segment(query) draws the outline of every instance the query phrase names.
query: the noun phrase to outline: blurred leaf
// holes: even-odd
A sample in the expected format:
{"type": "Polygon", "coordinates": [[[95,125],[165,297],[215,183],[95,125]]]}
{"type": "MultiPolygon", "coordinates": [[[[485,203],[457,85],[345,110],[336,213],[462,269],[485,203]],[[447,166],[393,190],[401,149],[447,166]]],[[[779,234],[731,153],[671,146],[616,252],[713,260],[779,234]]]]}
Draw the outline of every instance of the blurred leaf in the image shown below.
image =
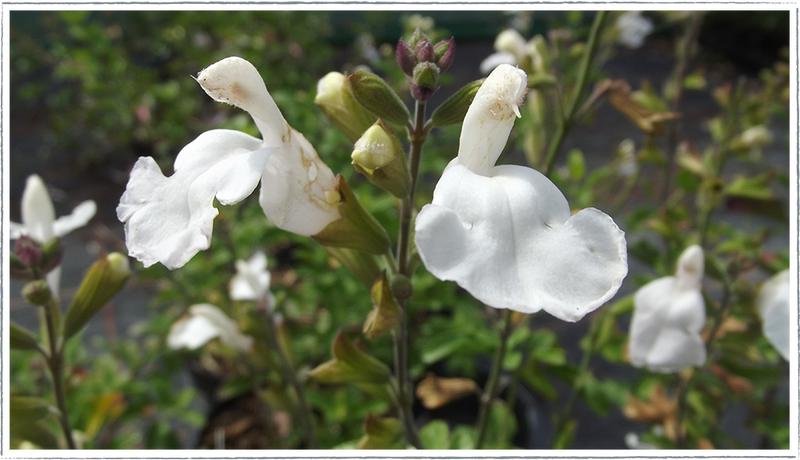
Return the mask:
{"type": "Polygon", "coordinates": [[[23,427],[38,422],[44,418],[49,414],[57,414],[58,411],[41,398],[25,396],[12,396],[10,400],[10,417],[14,426],[19,427],[23,427]]]}
{"type": "Polygon", "coordinates": [[[450,436],[450,449],[474,449],[477,438],[474,427],[465,425],[458,425],[453,430],[450,436]]]}
{"type": "Polygon", "coordinates": [[[420,429],[419,434],[420,439],[423,445],[427,449],[448,449],[450,444],[449,439],[449,429],[447,423],[441,420],[432,420],[420,429]]]}
{"type": "Polygon", "coordinates": [[[25,350],[35,350],[38,346],[38,342],[33,333],[13,323],[9,323],[10,335],[10,346],[12,349],[25,350]]]}
{"type": "Polygon", "coordinates": [[[577,428],[577,422],[574,420],[567,420],[562,426],[556,434],[553,443],[553,449],[567,449],[571,445],[575,435],[577,428]]]}

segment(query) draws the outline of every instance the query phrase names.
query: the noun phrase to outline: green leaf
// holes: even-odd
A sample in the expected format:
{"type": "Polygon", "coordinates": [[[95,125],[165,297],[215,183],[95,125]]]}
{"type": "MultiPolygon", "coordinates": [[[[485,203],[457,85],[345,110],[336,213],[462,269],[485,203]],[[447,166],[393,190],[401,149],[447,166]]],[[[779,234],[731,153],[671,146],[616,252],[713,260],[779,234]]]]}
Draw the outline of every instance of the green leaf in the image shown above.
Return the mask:
{"type": "Polygon", "coordinates": [[[432,420],[420,429],[419,434],[420,439],[423,445],[427,449],[448,449],[450,444],[449,439],[449,429],[447,423],[441,420],[432,420]]]}
{"type": "Polygon", "coordinates": [[[773,173],[768,172],[766,173],[752,177],[737,176],[733,181],[726,186],[724,191],[726,195],[753,199],[758,200],[769,200],[773,198],[773,194],[768,184],[775,178],[773,173]]]}
{"type": "Polygon", "coordinates": [[[12,418],[12,422],[10,428],[11,435],[30,442],[44,449],[56,449],[60,448],[58,440],[55,434],[50,431],[43,423],[38,422],[28,425],[24,425],[23,427],[15,426],[12,418]]]}
{"type": "Polygon", "coordinates": [[[503,449],[511,447],[511,440],[516,432],[517,427],[515,415],[508,407],[504,401],[497,400],[493,403],[490,411],[485,444],[487,449],[503,449]]]}
{"type": "Polygon", "coordinates": [[[546,376],[543,368],[534,364],[525,367],[522,371],[521,375],[524,381],[540,394],[549,400],[553,400],[557,399],[558,395],[556,388],[552,385],[546,376]]]}
{"type": "Polygon", "coordinates": [[[572,180],[576,182],[580,181],[585,176],[586,170],[586,164],[583,153],[578,149],[573,149],[568,152],[567,163],[569,173],[572,180]]]}
{"type": "Polygon", "coordinates": [[[57,409],[51,407],[47,402],[42,399],[37,397],[19,396],[13,396],[10,400],[10,415],[12,423],[17,426],[26,426],[38,422],[44,418],[49,414],[54,413],[58,413],[57,409]]]}
{"type": "Polygon", "coordinates": [[[475,447],[477,436],[474,427],[465,425],[458,425],[453,430],[450,437],[450,449],[474,449],[475,447]]]}
{"type": "Polygon", "coordinates": [[[553,449],[564,449],[569,448],[574,438],[576,432],[577,426],[577,422],[574,420],[568,420],[562,425],[556,434],[553,444],[553,449]]]}
{"type": "Polygon", "coordinates": [[[39,345],[37,340],[33,333],[22,327],[12,323],[10,325],[10,346],[12,349],[25,350],[29,350],[36,349],[39,345]]]}

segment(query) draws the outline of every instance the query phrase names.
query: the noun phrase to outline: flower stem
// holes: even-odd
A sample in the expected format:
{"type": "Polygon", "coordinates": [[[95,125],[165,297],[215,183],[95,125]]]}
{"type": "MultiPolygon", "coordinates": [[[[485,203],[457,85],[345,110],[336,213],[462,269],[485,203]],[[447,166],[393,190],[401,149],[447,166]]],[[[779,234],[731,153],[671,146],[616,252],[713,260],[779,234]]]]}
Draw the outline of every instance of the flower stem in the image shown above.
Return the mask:
{"type": "MultiPolygon", "coordinates": [[[[409,158],[409,170],[411,178],[411,183],[408,196],[401,200],[400,225],[397,252],[397,272],[407,277],[411,277],[409,262],[411,223],[413,211],[413,204],[422,149],[427,136],[428,129],[424,122],[426,106],[424,102],[416,101],[414,123],[409,127],[408,136],[411,143],[409,158]]],[[[408,378],[408,344],[407,303],[406,299],[398,299],[401,311],[397,334],[393,336],[395,356],[395,368],[398,390],[397,398],[400,412],[404,423],[407,441],[419,450],[423,448],[417,432],[411,408],[411,396],[408,378]]]]}
{"type": "MultiPolygon", "coordinates": [[[[677,62],[671,79],[674,86],[674,92],[671,109],[672,113],[679,113],[683,94],[683,82],[687,69],[688,64],[695,54],[697,40],[703,16],[703,12],[694,12],[680,40],[676,54],[677,62]]],[[[669,123],[668,133],[667,164],[665,171],[665,179],[661,194],[662,201],[666,200],[670,192],[670,187],[676,168],[675,159],[680,127],[680,118],[669,123]]]]}
{"type": "Polygon", "coordinates": [[[280,363],[283,376],[293,388],[296,395],[298,404],[297,413],[302,429],[307,448],[317,448],[316,436],[310,409],[306,401],[304,389],[297,378],[295,371],[278,340],[278,329],[270,307],[265,298],[258,299],[259,310],[263,311],[268,329],[268,339],[271,347],[278,356],[280,363]]]}
{"type": "Polygon", "coordinates": [[[47,360],[47,365],[52,377],[56,403],[60,413],[59,421],[63,431],[67,444],[70,449],[77,449],[76,444],[73,437],[71,425],[66,407],[66,403],[63,378],[64,363],[63,348],[56,333],[56,322],[54,321],[55,313],[60,307],[55,299],[50,299],[50,305],[44,307],[48,337],[50,348],[50,354],[47,360]]]}
{"type": "Polygon", "coordinates": [[[486,386],[481,397],[481,401],[476,428],[477,435],[475,449],[481,449],[485,440],[491,406],[496,396],[498,382],[507,347],[507,342],[512,330],[512,313],[510,309],[503,312],[503,322],[502,329],[500,333],[500,344],[494,357],[493,364],[486,386]]]}
{"type": "Polygon", "coordinates": [[[555,428],[556,432],[554,439],[559,439],[558,435],[564,426],[573,410],[579,394],[586,382],[589,371],[590,362],[595,350],[595,342],[599,325],[604,319],[605,315],[609,313],[609,308],[605,308],[601,314],[592,322],[588,333],[589,339],[588,345],[581,358],[576,376],[566,403],[560,412],[556,414],[556,418],[553,424],[555,428]]]}
{"type": "Polygon", "coordinates": [[[598,47],[599,39],[608,11],[598,11],[595,17],[584,53],[579,67],[578,78],[575,89],[566,112],[560,120],[556,135],[551,143],[541,172],[546,175],[549,175],[562,144],[566,135],[571,129],[575,121],[575,115],[588,80],[588,76],[598,47]]]}

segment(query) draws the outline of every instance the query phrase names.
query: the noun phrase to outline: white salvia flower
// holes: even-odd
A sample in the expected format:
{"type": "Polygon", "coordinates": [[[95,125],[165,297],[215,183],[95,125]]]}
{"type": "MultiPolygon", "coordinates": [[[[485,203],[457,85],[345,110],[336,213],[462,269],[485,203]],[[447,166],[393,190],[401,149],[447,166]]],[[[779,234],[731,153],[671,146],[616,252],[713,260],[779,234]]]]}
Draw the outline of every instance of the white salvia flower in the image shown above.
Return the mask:
{"type": "Polygon", "coordinates": [[[555,185],[539,172],[527,167],[495,164],[506,143],[526,89],[527,77],[524,71],[508,65],[501,65],[491,73],[475,96],[463,123],[458,156],[447,166],[435,189],[432,203],[423,207],[416,218],[416,244],[422,260],[430,272],[439,279],[455,281],[479,300],[495,308],[506,308],[525,313],[533,313],[543,309],[564,321],[577,321],[614,296],[627,272],[627,255],[624,234],[609,216],[593,208],[585,209],[572,216],[567,201],[555,185]]]}
{"type": "Polygon", "coordinates": [[[320,159],[311,144],[299,133],[290,127],[275,104],[258,72],[252,64],[238,57],[229,57],[201,71],[196,79],[209,96],[218,101],[228,103],[248,111],[264,138],[259,139],[237,131],[219,129],[206,132],[181,150],[174,163],[174,175],[165,178],[152,157],[141,157],[134,166],[125,192],[117,209],[118,218],[125,223],[126,241],[130,255],[141,261],[146,267],[159,262],[171,269],[181,267],[199,251],[209,248],[214,219],[219,211],[213,207],[214,197],[223,205],[235,204],[250,195],[261,181],[260,203],[267,217],[279,228],[305,236],[315,235],[340,216],[338,209],[339,195],[334,186],[334,174],[320,159]]]}
{"type": "MultiPolygon", "coordinates": [[[[28,177],[21,201],[21,223],[10,222],[10,239],[17,239],[25,234],[42,244],[55,237],[61,237],[78,228],[86,225],[96,212],[96,205],[94,201],[88,200],[81,203],[68,215],[56,219],[54,206],[46,187],[41,178],[35,174],[28,177]]],[[[52,270],[46,277],[47,282],[53,296],[58,296],[60,280],[60,266],[52,270]]]]}
{"type": "Polygon", "coordinates": [[[634,298],[635,309],[633,315],[630,332],[630,362],[637,367],[644,367],[657,372],[678,372],[689,366],[700,366],[706,362],[706,352],[705,345],[700,335],[705,323],[705,308],[701,288],[701,282],[704,271],[704,256],[702,248],[696,244],[685,249],[679,258],[675,275],[653,280],[637,291],[634,298]]]}
{"type": "Polygon", "coordinates": [[[621,44],[632,49],[641,47],[644,43],[645,37],[651,33],[653,29],[653,24],[651,20],[643,16],[640,11],[630,11],[624,13],[617,18],[616,23],[616,27],[619,34],[616,40],[621,44]]]}
{"type": "Polygon", "coordinates": [[[756,304],[762,320],[764,334],[771,344],[776,348],[783,358],[789,361],[790,357],[790,281],[790,270],[784,270],[774,275],[763,283],[756,299],[756,304]]]}
{"type": "Polygon", "coordinates": [[[527,51],[526,41],[519,32],[514,29],[506,29],[497,36],[494,43],[494,47],[497,52],[487,57],[480,65],[480,71],[486,75],[501,64],[516,65],[522,61],[527,51]]]}
{"type": "Polygon", "coordinates": [[[257,251],[248,261],[238,260],[235,262],[237,273],[232,279],[229,288],[229,293],[232,300],[256,300],[262,298],[266,298],[270,307],[274,307],[274,300],[269,291],[271,275],[267,268],[267,260],[266,256],[263,252],[257,251]]]}
{"type": "Polygon", "coordinates": [[[167,343],[170,348],[175,349],[187,348],[195,350],[215,338],[219,338],[226,345],[243,352],[247,352],[253,342],[252,338],[244,335],[239,331],[236,323],[215,306],[208,304],[197,304],[190,307],[188,316],[179,320],[173,325],[167,338],[167,343]]]}

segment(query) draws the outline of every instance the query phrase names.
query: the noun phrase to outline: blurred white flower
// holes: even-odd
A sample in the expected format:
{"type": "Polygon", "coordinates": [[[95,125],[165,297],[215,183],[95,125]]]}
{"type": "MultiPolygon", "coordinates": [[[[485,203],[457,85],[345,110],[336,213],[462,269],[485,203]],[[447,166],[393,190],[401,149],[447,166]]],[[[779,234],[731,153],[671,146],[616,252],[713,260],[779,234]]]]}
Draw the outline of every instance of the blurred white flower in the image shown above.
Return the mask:
{"type": "Polygon", "coordinates": [[[185,348],[196,349],[204,345],[209,341],[215,338],[219,338],[226,345],[243,352],[247,352],[253,342],[252,338],[244,335],[239,331],[236,323],[227,316],[218,308],[210,304],[197,304],[190,307],[188,316],[182,318],[173,325],[167,338],[167,343],[170,348],[177,349],[185,348]]]}
{"type": "MultiPolygon", "coordinates": [[[[91,200],[84,201],[74,208],[71,214],[56,219],[53,203],[45,185],[41,178],[35,174],[28,177],[21,201],[21,223],[9,222],[10,239],[17,239],[25,234],[42,244],[55,237],[61,237],[78,228],[86,225],[96,212],[96,203],[91,200]]],[[[52,270],[46,277],[47,282],[53,296],[58,297],[60,278],[60,266],[52,270]]]]}
{"type": "Polygon", "coordinates": [[[270,307],[274,306],[274,302],[269,291],[271,275],[267,268],[267,260],[266,256],[263,252],[257,251],[248,261],[240,260],[235,261],[237,272],[230,282],[229,291],[231,299],[236,300],[256,300],[266,296],[270,307]]]}
{"type": "Polygon", "coordinates": [[[626,434],[624,439],[627,447],[630,449],[654,449],[658,448],[655,445],[642,441],[636,433],[630,432],[626,434]]]}
{"type": "Polygon", "coordinates": [[[439,279],[455,281],[479,300],[490,306],[528,313],[544,310],[565,321],[576,321],[614,296],[627,272],[627,255],[624,234],[609,216],[593,208],[587,208],[571,216],[570,207],[558,188],[543,175],[528,167],[495,164],[507,141],[526,89],[526,73],[509,65],[501,65],[492,72],[475,96],[463,123],[458,156],[448,165],[435,189],[432,203],[423,207],[417,216],[415,241],[422,260],[430,272],[439,279]]]}
{"type": "Polygon", "coordinates": [[[629,48],[633,49],[641,47],[644,43],[644,38],[653,31],[653,24],[651,20],[643,16],[640,11],[630,11],[624,13],[617,18],[616,22],[616,26],[619,34],[617,38],[619,43],[629,48]]]}
{"type": "Polygon", "coordinates": [[[506,29],[497,36],[494,43],[494,47],[497,52],[490,55],[481,63],[480,68],[481,73],[485,74],[489,73],[501,64],[516,65],[523,61],[526,51],[526,42],[519,32],[513,29],[506,29]]]}
{"type": "Polygon", "coordinates": [[[788,269],[774,275],[763,283],[756,299],[756,304],[763,323],[763,331],[765,336],[778,351],[785,360],[789,361],[791,352],[790,347],[790,273],[788,269]]]}
{"type": "Polygon", "coordinates": [[[130,255],[141,261],[146,267],[159,262],[171,269],[181,267],[198,252],[209,248],[214,219],[219,211],[212,205],[215,198],[223,205],[235,204],[250,195],[261,181],[260,203],[267,217],[279,228],[305,236],[315,235],[340,216],[338,209],[339,195],[335,188],[333,173],[320,159],[311,144],[299,133],[290,127],[275,104],[258,72],[252,64],[238,57],[229,57],[212,65],[198,74],[197,80],[208,95],[217,101],[229,103],[249,112],[261,133],[263,140],[238,131],[219,129],[206,132],[182,149],[175,159],[173,176],[165,177],[152,157],[141,157],[134,166],[125,192],[117,209],[118,218],[125,223],[126,241],[130,255]]]}
{"type": "Polygon", "coordinates": [[[773,139],[771,131],[765,125],[757,125],[747,129],[740,134],[739,139],[745,146],[752,148],[760,148],[769,145],[773,139]]]}
{"type": "Polygon", "coordinates": [[[701,289],[701,283],[704,271],[704,256],[702,248],[696,244],[686,249],[679,258],[675,275],[654,280],[637,291],[634,298],[635,307],[630,330],[630,356],[632,364],[637,367],[644,367],[657,372],[678,372],[689,366],[699,366],[705,363],[706,359],[705,345],[700,335],[705,323],[705,307],[701,289]]]}

